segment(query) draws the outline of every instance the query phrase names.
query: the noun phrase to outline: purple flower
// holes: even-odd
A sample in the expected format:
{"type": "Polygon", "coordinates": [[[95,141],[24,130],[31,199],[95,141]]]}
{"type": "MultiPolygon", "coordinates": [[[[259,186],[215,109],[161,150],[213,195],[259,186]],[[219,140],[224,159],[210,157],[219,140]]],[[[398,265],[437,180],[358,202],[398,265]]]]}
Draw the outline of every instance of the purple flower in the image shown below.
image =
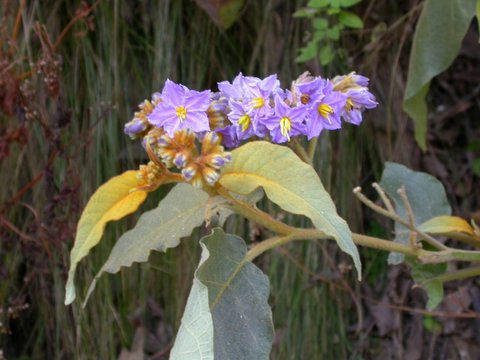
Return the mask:
{"type": "Polygon", "coordinates": [[[312,103],[319,99],[319,97],[323,96],[325,87],[328,85],[327,81],[320,78],[316,78],[309,82],[295,84],[294,88],[295,94],[298,100],[299,104],[307,105],[312,103]]]}
{"type": "Polygon", "coordinates": [[[234,100],[241,101],[245,98],[250,98],[251,89],[263,80],[256,77],[249,76],[245,76],[240,72],[234,79],[232,83],[225,81],[218,83],[218,87],[222,95],[234,100]]]}
{"type": "Polygon", "coordinates": [[[291,135],[292,136],[303,134],[305,130],[304,120],[306,112],[306,107],[289,107],[280,96],[276,94],[274,102],[274,107],[275,113],[271,116],[265,119],[264,120],[264,124],[269,131],[273,142],[282,143],[290,140],[291,135]]]}
{"type": "Polygon", "coordinates": [[[228,118],[235,126],[237,133],[237,138],[240,140],[244,140],[249,138],[255,135],[256,124],[252,120],[251,114],[252,112],[244,103],[234,100],[230,100],[230,108],[231,110],[228,114],[228,118]]]}
{"type": "Polygon", "coordinates": [[[342,114],[343,119],[347,122],[358,125],[362,122],[362,112],[366,109],[370,109],[374,108],[378,105],[373,94],[369,92],[367,88],[361,88],[348,90],[345,94],[346,98],[347,97],[342,114]]]}
{"type": "Polygon", "coordinates": [[[155,126],[159,127],[163,127],[166,132],[172,137],[177,130],[186,129],[190,129],[197,133],[210,130],[209,121],[206,112],[209,106],[211,95],[209,90],[200,92],[191,90],[186,87],[167,80],[162,91],[162,102],[156,106],[152,113],[148,117],[149,122],[155,126]]]}
{"type": "Polygon", "coordinates": [[[244,99],[244,103],[246,103],[251,111],[253,117],[264,117],[268,116],[272,114],[273,110],[270,104],[270,98],[282,91],[279,87],[279,82],[276,75],[271,75],[266,78],[257,82],[254,86],[250,87],[249,91],[244,99]]]}
{"type": "Polygon", "coordinates": [[[222,141],[222,145],[229,149],[237,147],[241,144],[240,140],[238,138],[238,125],[229,125],[222,129],[219,129],[215,131],[219,134],[220,134],[222,141]]]}
{"type": "Polygon", "coordinates": [[[347,75],[337,76],[331,80],[334,86],[334,90],[339,91],[345,92],[347,90],[355,88],[367,87],[370,80],[366,77],[355,73],[356,72],[352,72],[347,75]]]}
{"type": "Polygon", "coordinates": [[[341,128],[341,120],[340,116],[342,113],[346,100],[346,96],[338,92],[333,91],[333,87],[329,80],[325,80],[325,85],[322,90],[322,94],[317,97],[316,100],[311,103],[311,105],[307,105],[308,109],[307,125],[308,127],[307,134],[309,140],[314,137],[319,136],[319,135],[323,129],[332,130],[341,128]]]}
{"type": "Polygon", "coordinates": [[[234,79],[232,83],[225,81],[218,83],[218,87],[221,93],[225,96],[232,99],[240,101],[244,98],[244,89],[248,86],[245,81],[245,78],[242,73],[239,73],[234,79]]]}

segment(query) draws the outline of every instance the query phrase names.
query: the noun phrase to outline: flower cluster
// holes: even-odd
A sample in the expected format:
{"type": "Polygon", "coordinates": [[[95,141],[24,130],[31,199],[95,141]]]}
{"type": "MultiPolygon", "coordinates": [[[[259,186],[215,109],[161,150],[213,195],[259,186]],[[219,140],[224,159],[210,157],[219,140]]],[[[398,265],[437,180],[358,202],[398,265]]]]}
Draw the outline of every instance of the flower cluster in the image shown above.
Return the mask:
{"type": "Polygon", "coordinates": [[[281,143],[289,141],[292,136],[305,135],[309,140],[320,135],[323,130],[331,130],[340,129],[342,125],[341,119],[357,125],[361,123],[363,110],[376,107],[375,97],[367,90],[368,78],[352,73],[345,76],[337,77],[331,80],[311,76],[306,72],[293,82],[291,89],[287,90],[280,88],[276,75],[272,75],[262,80],[254,77],[244,76],[240,74],[230,83],[226,81],[219,83],[220,94],[225,97],[229,110],[227,117],[232,124],[219,131],[225,135],[225,144],[229,146],[235,146],[240,142],[253,136],[263,138],[268,136],[272,142],[281,143]]]}
{"type": "Polygon", "coordinates": [[[336,77],[331,80],[311,76],[306,72],[293,82],[290,89],[282,89],[276,75],[271,75],[263,79],[240,74],[231,82],[225,81],[218,83],[219,92],[191,90],[183,85],[167,80],[161,93],[155,93],[150,101],[144,101],[140,106],[140,111],[135,113],[134,119],[125,125],[125,131],[132,139],[141,138],[167,167],[177,167],[185,180],[197,186],[214,185],[219,176],[218,170],[230,160],[230,154],[222,147],[233,148],[252,137],[268,139],[276,143],[285,143],[295,136],[303,135],[310,139],[319,136],[322,131],[340,129],[343,121],[357,125],[361,124],[363,111],[378,106],[374,96],[368,90],[368,78],[354,73],[336,77]],[[200,151],[197,150],[196,139],[201,142],[200,151]]]}

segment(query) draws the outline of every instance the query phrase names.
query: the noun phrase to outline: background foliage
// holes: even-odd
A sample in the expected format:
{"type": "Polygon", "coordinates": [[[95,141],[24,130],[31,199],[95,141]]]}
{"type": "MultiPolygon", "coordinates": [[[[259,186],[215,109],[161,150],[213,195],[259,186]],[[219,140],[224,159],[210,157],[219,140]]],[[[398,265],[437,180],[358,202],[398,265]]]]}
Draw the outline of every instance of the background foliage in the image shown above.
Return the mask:
{"type": "MultiPolygon", "coordinates": [[[[135,266],[114,276],[103,276],[87,307],[81,310],[79,301],[67,308],[63,304],[68,258],[80,212],[93,190],[108,179],[145,161],[139,147],[122,134],[123,124],[131,118],[137,104],[161,88],[166,77],[196,89],[215,88],[217,80],[231,79],[240,71],[262,77],[275,71],[285,85],[305,70],[329,76],[354,70],[372,78],[371,88],[382,106],[370,113],[361,128],[352,127],[321,137],[315,164],[324,184],[331,193],[340,212],[357,232],[390,234],[381,227],[391,225],[363,210],[351,194],[351,188],[378,180],[385,160],[391,160],[432,173],[444,183],[454,214],[479,219],[480,189],[479,67],[478,30],[472,23],[451,67],[431,82],[429,95],[428,152],[421,152],[415,143],[412,123],[401,109],[413,32],[424,1],[373,0],[360,2],[347,9],[362,19],[363,29],[344,28],[334,44],[343,50],[337,60],[322,67],[318,56],[301,65],[294,61],[300,48],[304,47],[316,24],[291,16],[308,4],[299,0],[244,1],[240,6],[236,23],[221,31],[201,7],[190,1],[113,1],[79,2],[66,0],[18,1],[2,0],[0,7],[0,264],[0,354],[9,359],[69,359],[112,358],[147,355],[151,359],[167,359],[200,254],[198,238],[207,231],[201,230],[174,250],[150,256],[150,263],[135,266]]],[[[292,244],[265,256],[255,263],[269,275],[275,328],[273,358],[399,358],[459,358],[461,351],[478,355],[478,317],[480,293],[477,279],[451,284],[444,301],[436,312],[425,311],[426,297],[421,289],[411,289],[412,281],[402,266],[386,269],[386,254],[362,249],[365,281],[359,283],[347,257],[342,257],[334,244],[316,242],[292,244]]],[[[108,238],[78,267],[78,290],[82,297],[119,235],[135,223],[131,220],[107,227],[108,238]]],[[[261,238],[261,230],[238,219],[227,224],[228,230],[254,242],[261,238]]],[[[161,192],[144,204],[143,210],[152,208],[162,196],[161,192]]]]}

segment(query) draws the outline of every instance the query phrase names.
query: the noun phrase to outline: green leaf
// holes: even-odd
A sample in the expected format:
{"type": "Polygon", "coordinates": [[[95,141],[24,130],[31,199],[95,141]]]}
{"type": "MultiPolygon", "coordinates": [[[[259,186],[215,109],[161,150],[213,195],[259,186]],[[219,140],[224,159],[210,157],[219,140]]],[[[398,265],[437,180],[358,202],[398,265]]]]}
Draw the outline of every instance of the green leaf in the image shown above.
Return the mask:
{"type": "Polygon", "coordinates": [[[232,151],[232,161],[223,170],[219,180],[220,184],[230,191],[242,194],[247,194],[262,186],[268,198],[285,210],[292,213],[304,215],[311,219],[315,227],[323,231],[334,238],[342,250],[352,256],[359,278],[361,277],[361,265],[358,251],[352,239],[350,230],[346,222],[337,214],[335,206],[330,196],[325,190],[318,176],[313,168],[300,160],[289,148],[262,141],[248,143],[232,151]]]}
{"type": "Polygon", "coordinates": [[[328,8],[327,10],[327,14],[330,15],[336,15],[340,13],[341,11],[339,7],[334,7],[332,8],[328,8]]]}
{"type": "Polygon", "coordinates": [[[175,247],[179,244],[181,238],[190,235],[193,229],[203,223],[209,198],[208,194],[187,184],[182,183],[176,185],[159,204],[156,209],[146,212],[140,217],[135,227],[121,236],[113,248],[107,260],[91,284],[86,297],[85,304],[95,287],[96,281],[104,272],[115,273],[119,271],[121,267],[131,266],[134,262],[146,262],[152,250],[165,252],[167,249],[175,247]]]}
{"type": "Polygon", "coordinates": [[[478,176],[480,176],[480,158],[477,158],[473,160],[473,162],[472,169],[474,174],[478,176]]]}
{"type": "Polygon", "coordinates": [[[341,26],[337,25],[333,27],[329,29],[328,29],[327,33],[327,37],[332,40],[339,40],[340,38],[340,27],[341,26]]]}
{"type": "Polygon", "coordinates": [[[432,310],[436,308],[440,303],[443,299],[444,295],[443,283],[439,280],[433,280],[426,282],[423,286],[427,293],[428,297],[427,308],[428,310],[432,310]]]}
{"type": "Polygon", "coordinates": [[[444,292],[443,287],[443,283],[439,280],[433,279],[436,277],[445,273],[447,268],[447,263],[431,264],[421,264],[412,259],[408,259],[408,263],[412,269],[412,276],[416,284],[422,287],[427,292],[428,298],[427,308],[430,310],[434,309],[443,299],[444,292]]]}
{"type": "Polygon", "coordinates": [[[426,150],[427,109],[426,98],[432,78],[436,76],[448,68],[458,53],[463,38],[475,13],[475,0],[426,0],[415,31],[410,58],[406,90],[403,102],[403,108],[414,121],[415,125],[415,135],[417,142],[422,149],[426,150]]]}
{"type": "Polygon", "coordinates": [[[320,62],[323,66],[327,65],[333,60],[335,55],[333,49],[330,45],[326,45],[320,49],[319,56],[320,62]]]}
{"type": "Polygon", "coordinates": [[[352,7],[354,5],[362,1],[363,0],[340,0],[340,6],[344,8],[352,7]]]}
{"type": "Polygon", "coordinates": [[[442,333],[443,328],[440,322],[437,321],[433,316],[429,315],[425,315],[424,317],[423,324],[425,328],[426,329],[430,332],[438,335],[442,333]]]}
{"type": "Polygon", "coordinates": [[[341,11],[339,14],[339,19],[340,23],[348,27],[352,28],[359,29],[363,28],[363,22],[361,18],[355,14],[351,12],[345,11],[341,11]]]}
{"type": "Polygon", "coordinates": [[[301,18],[305,17],[308,18],[312,17],[316,14],[317,10],[316,9],[308,8],[301,8],[294,12],[292,16],[295,18],[301,18]]]}
{"type": "Polygon", "coordinates": [[[318,8],[323,8],[329,5],[329,1],[331,0],[310,0],[307,4],[308,7],[315,8],[320,9],[318,8]]]}
{"type": "Polygon", "coordinates": [[[212,20],[220,29],[225,30],[227,29],[237,20],[244,3],[244,0],[195,0],[199,7],[201,7],[209,16],[212,20]]]}
{"type": "Polygon", "coordinates": [[[312,37],[312,42],[316,43],[315,44],[315,46],[318,50],[318,48],[317,44],[323,40],[324,40],[327,34],[326,30],[315,30],[312,37]]]}
{"type": "MultiPolygon", "coordinates": [[[[397,213],[404,219],[407,219],[407,213],[402,200],[397,191],[402,185],[405,186],[407,196],[411,205],[414,217],[415,224],[419,225],[436,216],[451,214],[451,209],[443,186],[440,181],[428,174],[421,172],[415,172],[402,165],[390,162],[387,162],[381,178],[380,185],[390,197],[394,200],[397,213]]],[[[409,230],[401,224],[395,223],[395,241],[400,243],[407,244],[409,237],[409,230]]],[[[391,253],[389,259],[389,264],[397,264],[402,262],[404,258],[403,254],[391,253]]]]}
{"type": "Polygon", "coordinates": [[[313,27],[318,30],[323,30],[327,28],[328,26],[328,21],[325,19],[321,18],[317,18],[313,20],[313,27]]]}
{"type": "Polygon", "coordinates": [[[294,61],[299,62],[305,62],[312,59],[316,57],[317,51],[317,45],[316,41],[311,41],[304,47],[299,49],[299,54],[294,61]]]}
{"type": "Polygon", "coordinates": [[[247,247],[244,241],[239,237],[224,233],[221,228],[216,228],[211,235],[204,237],[200,242],[202,249],[202,258],[195,274],[194,284],[190,294],[180,330],[175,341],[172,359],[211,359],[209,353],[213,350],[215,359],[268,360],[273,338],[273,327],[271,310],[268,304],[269,288],[268,278],[253,264],[246,260],[247,247]],[[205,299],[205,288],[208,288],[208,303],[205,299]],[[207,354],[205,358],[196,355],[201,352],[207,354]],[[213,335],[210,323],[213,319],[213,335]]]}
{"type": "Polygon", "coordinates": [[[341,0],[330,0],[330,5],[334,8],[339,8],[341,4],[341,0]]]}
{"type": "Polygon", "coordinates": [[[74,246],[70,254],[70,267],[66,286],[65,305],[71,304],[76,297],[74,284],[75,272],[79,262],[87,255],[92,248],[98,244],[103,234],[106,223],[110,221],[118,220],[135,211],[144,201],[147,195],[146,191],[133,191],[138,185],[138,181],[136,177],[137,171],[127,171],[121,175],[114,177],[97,189],[88,202],[82,214],[78,224],[74,246]]]}

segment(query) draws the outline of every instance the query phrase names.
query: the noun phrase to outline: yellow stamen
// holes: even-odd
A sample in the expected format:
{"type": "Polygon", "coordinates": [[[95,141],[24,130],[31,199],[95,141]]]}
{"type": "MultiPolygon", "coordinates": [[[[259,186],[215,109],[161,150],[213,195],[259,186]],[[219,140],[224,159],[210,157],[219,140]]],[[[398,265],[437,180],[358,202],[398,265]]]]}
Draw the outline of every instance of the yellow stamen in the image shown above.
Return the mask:
{"type": "Polygon", "coordinates": [[[244,132],[249,128],[251,123],[251,117],[245,114],[246,115],[241,116],[239,120],[238,119],[238,123],[241,127],[242,132],[244,132]]]}
{"type": "Polygon", "coordinates": [[[183,106],[180,106],[176,107],[176,116],[179,117],[182,121],[185,120],[185,119],[187,115],[187,109],[183,106]]]}
{"type": "Polygon", "coordinates": [[[291,130],[291,122],[290,118],[286,117],[282,117],[280,121],[280,127],[282,135],[290,139],[289,134],[291,130]]]}
{"type": "Polygon", "coordinates": [[[350,112],[353,108],[354,105],[352,100],[350,99],[352,98],[348,98],[345,105],[345,110],[348,112],[350,112]]]}
{"type": "Polygon", "coordinates": [[[261,108],[265,105],[265,101],[264,98],[260,97],[258,97],[251,100],[251,104],[253,107],[254,108],[261,108]]]}
{"type": "Polygon", "coordinates": [[[317,110],[322,117],[328,119],[329,115],[333,114],[334,112],[333,108],[330,105],[323,103],[318,106],[317,110]]]}

